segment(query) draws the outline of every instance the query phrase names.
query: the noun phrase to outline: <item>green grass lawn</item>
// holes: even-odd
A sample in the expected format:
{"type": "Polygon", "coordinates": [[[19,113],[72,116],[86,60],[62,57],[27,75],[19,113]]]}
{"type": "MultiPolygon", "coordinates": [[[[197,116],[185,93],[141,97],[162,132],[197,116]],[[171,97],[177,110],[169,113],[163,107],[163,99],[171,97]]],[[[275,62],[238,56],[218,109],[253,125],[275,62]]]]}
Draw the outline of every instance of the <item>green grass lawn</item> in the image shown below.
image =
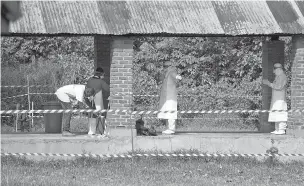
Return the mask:
{"type": "Polygon", "coordinates": [[[57,160],[35,161],[17,157],[7,156],[1,158],[1,185],[58,185],[84,186],[89,185],[105,185],[109,186],[124,185],[207,185],[264,185],[278,185],[299,186],[304,184],[304,162],[294,162],[284,163],[267,159],[260,161],[252,158],[236,157],[194,157],[190,158],[186,157],[158,157],[126,159],[115,159],[113,158],[107,159],[80,158],[72,160],[57,160]]]}

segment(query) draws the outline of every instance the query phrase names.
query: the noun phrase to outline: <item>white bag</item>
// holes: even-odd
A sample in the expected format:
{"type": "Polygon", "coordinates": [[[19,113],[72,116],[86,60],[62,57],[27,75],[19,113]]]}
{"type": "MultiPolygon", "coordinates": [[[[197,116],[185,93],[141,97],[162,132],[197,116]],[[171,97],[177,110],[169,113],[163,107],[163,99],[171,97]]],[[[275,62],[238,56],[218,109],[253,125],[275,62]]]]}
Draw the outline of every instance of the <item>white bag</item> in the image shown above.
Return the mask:
{"type": "Polygon", "coordinates": [[[91,135],[95,135],[96,133],[97,119],[98,118],[89,118],[89,130],[88,134],[91,135]]]}

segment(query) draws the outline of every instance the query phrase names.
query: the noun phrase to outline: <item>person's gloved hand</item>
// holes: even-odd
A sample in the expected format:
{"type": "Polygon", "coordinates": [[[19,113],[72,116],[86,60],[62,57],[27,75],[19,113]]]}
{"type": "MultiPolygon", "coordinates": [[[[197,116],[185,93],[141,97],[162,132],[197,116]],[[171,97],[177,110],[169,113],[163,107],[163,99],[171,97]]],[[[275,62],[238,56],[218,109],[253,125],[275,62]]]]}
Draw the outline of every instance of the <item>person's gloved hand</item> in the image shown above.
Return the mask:
{"type": "Polygon", "coordinates": [[[78,102],[78,100],[70,99],[72,106],[73,109],[77,109],[79,107],[78,102]]]}
{"type": "Polygon", "coordinates": [[[270,84],[269,80],[265,79],[264,80],[263,78],[262,83],[266,85],[270,85],[270,84]]]}
{"type": "Polygon", "coordinates": [[[94,100],[94,96],[90,96],[89,98],[88,96],[88,100],[91,102],[95,101],[94,100]]]}
{"type": "Polygon", "coordinates": [[[72,108],[75,109],[79,109],[79,105],[77,103],[76,105],[72,105],[72,108]]]}

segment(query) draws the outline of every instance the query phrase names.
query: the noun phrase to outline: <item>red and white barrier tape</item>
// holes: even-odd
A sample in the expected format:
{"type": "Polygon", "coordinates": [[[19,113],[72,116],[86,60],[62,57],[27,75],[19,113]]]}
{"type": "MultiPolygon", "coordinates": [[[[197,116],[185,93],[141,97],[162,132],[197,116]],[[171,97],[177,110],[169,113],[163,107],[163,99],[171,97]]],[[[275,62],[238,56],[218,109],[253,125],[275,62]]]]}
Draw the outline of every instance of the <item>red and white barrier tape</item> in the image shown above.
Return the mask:
{"type": "MultiPolygon", "coordinates": [[[[135,97],[158,97],[161,95],[157,95],[141,94],[135,94],[128,92],[124,93],[116,93],[111,95],[110,97],[117,96],[122,96],[131,95],[135,97]]],[[[218,98],[225,98],[229,97],[240,98],[261,98],[261,96],[240,96],[228,95],[226,96],[218,96],[218,98]]],[[[56,93],[41,93],[35,92],[37,93],[29,93],[32,95],[53,95],[56,93]]],[[[190,94],[186,95],[176,95],[179,97],[190,97],[196,95],[194,94],[190,94]]],[[[25,95],[21,95],[15,96],[16,97],[27,95],[28,94],[23,94],[25,95]]],[[[28,87],[26,86],[20,86],[21,87],[28,87]]],[[[14,97],[7,97],[10,98],[15,98],[14,97]]],[[[10,87],[8,86],[3,86],[6,87],[10,87]]],[[[6,99],[8,98],[4,98],[2,99],[6,99]]],[[[15,87],[14,86],[10,86],[13,87],[15,87]]],[[[16,86],[16,87],[20,87],[18,86],[16,86]]],[[[29,86],[32,87],[34,86],[29,86]]],[[[39,86],[42,87],[44,86],[39,86]]]]}
{"type": "Polygon", "coordinates": [[[29,94],[24,94],[22,95],[18,95],[10,97],[0,98],[3,99],[8,99],[20,97],[27,96],[29,94]]]}
{"type": "Polygon", "coordinates": [[[2,88],[20,88],[35,87],[46,87],[53,88],[53,86],[47,85],[29,85],[31,86],[25,85],[2,85],[4,86],[0,86],[2,88]]]}
{"type": "Polygon", "coordinates": [[[228,113],[226,114],[235,113],[258,113],[279,112],[304,112],[304,109],[288,110],[198,110],[192,111],[194,110],[184,111],[138,111],[122,110],[116,109],[118,110],[104,110],[84,109],[78,109],[72,110],[74,109],[68,109],[64,110],[60,109],[61,110],[2,110],[1,109],[0,114],[7,114],[28,113],[96,113],[113,112],[117,113],[118,112],[128,112],[133,115],[136,114],[150,114],[167,113],[171,113],[192,114],[213,114],[211,113],[218,114],[223,114],[228,113]]]}
{"type": "MultiPolygon", "coordinates": [[[[0,98],[3,99],[8,99],[15,98],[19,97],[28,96],[28,94],[24,94],[22,95],[18,95],[10,97],[0,98]]],[[[54,95],[54,93],[28,93],[31,95],[54,95]]]]}
{"type": "MultiPolygon", "coordinates": [[[[39,116],[29,116],[29,118],[41,118],[45,117],[41,115],[39,116]]],[[[87,118],[87,116],[72,116],[72,118],[87,118]]],[[[1,117],[8,117],[9,118],[13,116],[2,116],[1,114],[1,117]]]]}
{"type": "Polygon", "coordinates": [[[304,109],[298,109],[294,110],[199,110],[191,111],[193,110],[185,111],[134,111],[130,114],[140,114],[138,115],[145,114],[150,114],[167,113],[173,113],[190,114],[222,114],[239,113],[260,113],[277,112],[304,112],[304,109]]]}
{"type": "MultiPolygon", "coordinates": [[[[127,93],[123,94],[125,93],[119,93],[115,94],[112,94],[110,97],[120,96],[131,95],[135,97],[158,97],[161,95],[140,95],[127,93]]],[[[219,96],[221,97],[217,97],[220,98],[234,97],[237,98],[261,98],[261,96],[219,96]]],[[[56,93],[29,93],[32,95],[53,95],[56,93]]],[[[190,97],[194,95],[192,95],[178,95],[178,97],[190,97]]]]}
{"type": "Polygon", "coordinates": [[[32,95],[55,95],[55,93],[29,93],[32,95]]]}
{"type": "MultiPolygon", "coordinates": [[[[53,88],[53,86],[47,85],[29,85],[31,86],[23,85],[2,85],[4,86],[0,86],[2,88],[26,88],[31,87],[29,88],[38,87],[46,87],[53,88]]],[[[124,93],[119,93],[111,95],[112,96],[119,96],[128,95],[132,95],[136,97],[158,97],[161,95],[157,95],[141,94],[135,94],[131,92],[128,92],[124,93]]],[[[262,96],[237,96],[229,95],[224,97],[238,97],[251,98],[256,97],[260,98],[262,96]]],[[[194,95],[196,94],[189,94],[185,95],[178,95],[178,97],[189,97],[194,95]]],[[[29,93],[32,94],[45,94],[43,95],[51,94],[55,94],[53,93],[29,93]]]]}
{"type": "Polygon", "coordinates": [[[0,111],[0,114],[7,114],[28,113],[96,113],[113,112],[130,112],[127,110],[103,110],[85,109],[74,109],[76,110],[71,109],[61,110],[63,109],[59,110],[4,110],[0,111]]]}
{"type": "MultiPolygon", "coordinates": [[[[244,119],[242,118],[177,118],[177,120],[239,120],[244,119]]],[[[72,118],[87,118],[87,116],[72,116],[72,118]]],[[[143,119],[158,119],[160,118],[154,117],[143,117],[143,119]]],[[[45,116],[43,116],[30,116],[30,118],[41,118],[45,116]]],[[[244,118],[246,120],[257,120],[257,118],[244,118]]],[[[0,116],[3,117],[13,117],[11,116],[0,116]]]]}
{"type": "Polygon", "coordinates": [[[296,157],[303,157],[304,155],[304,154],[217,154],[201,153],[197,153],[189,154],[191,153],[183,154],[172,153],[154,154],[155,153],[149,154],[71,154],[51,153],[1,153],[1,156],[48,156],[53,157],[51,156],[60,157],[92,157],[97,158],[95,157],[106,158],[123,158],[144,157],[269,157],[276,156],[287,157],[291,156],[296,157]]]}
{"type": "MultiPolygon", "coordinates": [[[[263,96],[238,96],[228,95],[226,96],[219,96],[216,98],[225,98],[229,97],[234,98],[260,98],[263,96]]],[[[133,94],[134,97],[158,97],[161,95],[147,95],[137,94],[133,94]]],[[[187,95],[177,95],[177,97],[189,97],[197,95],[195,94],[191,94],[187,95]]],[[[207,97],[206,95],[205,97],[207,97]]]]}
{"type": "MultiPolygon", "coordinates": [[[[133,95],[135,97],[158,97],[161,95],[142,94],[138,94],[130,92],[125,92],[127,93],[121,93],[111,94],[116,96],[123,95],[133,95]]],[[[238,95],[240,96],[234,95],[227,95],[225,96],[217,96],[220,98],[232,97],[241,98],[261,98],[262,96],[263,95],[257,96],[244,96],[238,95]]],[[[180,94],[176,96],[181,97],[190,97],[198,94],[180,94]]]]}
{"type": "MultiPolygon", "coordinates": [[[[177,118],[177,120],[239,120],[243,119],[248,120],[257,120],[257,118],[246,118],[248,119],[244,118],[205,118],[200,117],[196,118],[177,118]]],[[[144,117],[141,119],[146,119],[150,120],[155,119],[160,119],[156,117],[144,117]]]]}

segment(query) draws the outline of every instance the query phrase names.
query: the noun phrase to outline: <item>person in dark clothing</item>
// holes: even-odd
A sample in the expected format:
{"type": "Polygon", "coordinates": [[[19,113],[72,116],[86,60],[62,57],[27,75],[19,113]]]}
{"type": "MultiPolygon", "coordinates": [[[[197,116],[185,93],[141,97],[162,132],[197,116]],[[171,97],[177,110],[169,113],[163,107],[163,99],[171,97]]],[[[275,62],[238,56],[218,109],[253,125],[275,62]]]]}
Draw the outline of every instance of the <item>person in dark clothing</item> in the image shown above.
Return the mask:
{"type": "MultiPolygon", "coordinates": [[[[86,89],[93,89],[95,93],[93,97],[94,102],[91,105],[93,109],[101,110],[109,108],[108,107],[108,98],[110,94],[110,90],[109,85],[105,82],[104,77],[104,70],[100,67],[98,68],[97,68],[93,77],[89,78],[86,85],[86,89]]],[[[90,118],[89,123],[89,134],[93,136],[96,132],[96,125],[97,119],[96,121],[97,115],[93,114],[92,118],[90,118]]],[[[106,113],[102,113],[101,115],[102,121],[102,126],[105,126],[105,121],[106,113]]]]}
{"type": "Polygon", "coordinates": [[[109,85],[105,82],[104,77],[105,74],[103,69],[100,67],[98,67],[95,72],[94,76],[88,79],[86,87],[89,88],[93,88],[96,94],[95,96],[98,100],[99,101],[96,101],[95,100],[95,104],[99,102],[101,104],[101,101],[102,101],[102,105],[94,105],[98,107],[97,109],[107,109],[108,105],[108,98],[110,95],[110,90],[109,85]],[[103,100],[99,100],[101,97],[102,99],[103,100]]]}

